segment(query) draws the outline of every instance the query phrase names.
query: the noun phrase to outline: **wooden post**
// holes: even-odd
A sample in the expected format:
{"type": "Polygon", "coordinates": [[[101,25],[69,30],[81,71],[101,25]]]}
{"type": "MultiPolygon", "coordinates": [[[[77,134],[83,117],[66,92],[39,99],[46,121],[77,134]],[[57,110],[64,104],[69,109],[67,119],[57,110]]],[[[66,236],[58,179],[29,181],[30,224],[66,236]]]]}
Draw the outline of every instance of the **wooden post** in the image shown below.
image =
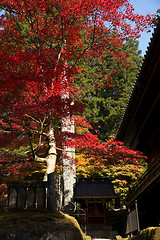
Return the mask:
{"type": "Polygon", "coordinates": [[[89,225],[88,212],[88,202],[87,200],[86,207],[87,205],[86,212],[86,219],[87,225],[86,223],[87,227],[89,225]]]}
{"type": "Polygon", "coordinates": [[[128,227],[130,236],[132,237],[132,231],[131,218],[130,212],[131,212],[129,207],[128,212],[128,227]]]}
{"type": "Polygon", "coordinates": [[[48,174],[47,189],[47,209],[54,213],[57,213],[60,209],[60,176],[56,173],[50,173],[52,174],[48,174]]]}
{"type": "Polygon", "coordinates": [[[106,215],[105,202],[103,200],[103,215],[104,221],[104,225],[106,225],[106,215]]]}
{"type": "Polygon", "coordinates": [[[140,232],[140,226],[139,222],[138,209],[137,200],[135,200],[135,207],[136,211],[137,225],[137,231],[140,232]]]}

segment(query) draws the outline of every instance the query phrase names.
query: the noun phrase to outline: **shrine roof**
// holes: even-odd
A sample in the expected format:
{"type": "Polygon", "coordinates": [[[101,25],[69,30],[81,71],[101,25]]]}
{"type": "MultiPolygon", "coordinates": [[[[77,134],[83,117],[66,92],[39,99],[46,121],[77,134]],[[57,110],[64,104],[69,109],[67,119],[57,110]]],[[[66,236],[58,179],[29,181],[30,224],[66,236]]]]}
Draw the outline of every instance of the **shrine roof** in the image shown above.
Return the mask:
{"type": "Polygon", "coordinates": [[[76,182],[74,192],[74,197],[77,198],[111,198],[109,199],[117,197],[116,196],[114,190],[113,185],[110,179],[108,178],[82,178],[84,179],[80,179],[76,182]]]}
{"type": "Polygon", "coordinates": [[[159,127],[157,117],[159,116],[160,88],[159,80],[160,68],[160,21],[155,29],[153,34],[145,56],[144,57],[142,65],[137,77],[133,90],[131,94],[123,116],[121,120],[117,134],[115,138],[118,141],[123,141],[127,145],[134,149],[142,151],[148,156],[147,148],[148,149],[147,145],[150,140],[154,136],[151,136],[153,132],[157,132],[159,127]],[[155,126],[155,129],[151,129],[152,126],[155,126]]]}

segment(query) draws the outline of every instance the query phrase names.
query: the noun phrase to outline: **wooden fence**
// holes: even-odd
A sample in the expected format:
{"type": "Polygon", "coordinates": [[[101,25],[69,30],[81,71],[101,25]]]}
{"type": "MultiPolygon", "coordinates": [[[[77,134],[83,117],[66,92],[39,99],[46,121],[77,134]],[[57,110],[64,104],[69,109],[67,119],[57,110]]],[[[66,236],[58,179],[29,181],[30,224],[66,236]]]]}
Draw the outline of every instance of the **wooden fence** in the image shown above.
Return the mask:
{"type": "Polygon", "coordinates": [[[60,209],[62,204],[61,197],[61,184],[60,177],[57,173],[53,173],[48,175],[48,181],[46,182],[31,182],[33,183],[25,182],[7,183],[8,188],[8,192],[7,205],[6,207],[14,209],[40,209],[38,210],[46,209],[52,212],[58,212],[60,209]]]}
{"type": "Polygon", "coordinates": [[[134,210],[133,208],[131,212],[129,208],[128,210],[127,223],[126,233],[128,236],[128,234],[132,236],[132,233],[136,232],[140,232],[139,218],[138,213],[137,200],[135,200],[135,205],[134,210]]]}

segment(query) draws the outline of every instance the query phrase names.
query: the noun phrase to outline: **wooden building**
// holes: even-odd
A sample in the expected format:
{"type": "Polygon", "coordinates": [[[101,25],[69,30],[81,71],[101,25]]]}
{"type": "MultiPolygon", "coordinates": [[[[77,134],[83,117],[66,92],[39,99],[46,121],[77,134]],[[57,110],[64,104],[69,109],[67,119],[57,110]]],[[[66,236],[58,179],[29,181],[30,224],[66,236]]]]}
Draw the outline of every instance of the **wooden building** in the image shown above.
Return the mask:
{"type": "Polygon", "coordinates": [[[156,27],[147,51],[140,71],[127,106],[116,137],[116,140],[122,141],[133,149],[141,151],[148,157],[148,169],[139,180],[132,188],[129,194],[129,200],[128,204],[130,208],[134,205],[134,201],[137,200],[138,204],[140,223],[140,228],[142,229],[151,226],[157,226],[160,222],[160,21],[157,27],[156,27]]]}
{"type": "Polygon", "coordinates": [[[116,197],[111,181],[107,178],[94,178],[96,179],[90,178],[85,178],[83,179],[79,179],[76,183],[75,187],[74,196],[75,200],[79,203],[81,208],[86,210],[86,220],[87,226],[99,224],[97,225],[109,225],[109,209],[105,206],[107,206],[107,202],[116,197]]]}

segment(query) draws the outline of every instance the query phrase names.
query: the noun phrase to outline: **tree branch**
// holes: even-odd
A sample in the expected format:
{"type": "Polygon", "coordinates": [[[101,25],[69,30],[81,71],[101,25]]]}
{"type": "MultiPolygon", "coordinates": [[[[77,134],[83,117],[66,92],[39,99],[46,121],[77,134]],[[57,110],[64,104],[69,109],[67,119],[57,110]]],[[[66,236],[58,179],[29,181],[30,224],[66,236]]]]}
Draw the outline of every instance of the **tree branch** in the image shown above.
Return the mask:
{"type": "Polygon", "coordinates": [[[27,114],[25,114],[25,116],[40,124],[41,124],[41,122],[31,116],[27,114]]]}

